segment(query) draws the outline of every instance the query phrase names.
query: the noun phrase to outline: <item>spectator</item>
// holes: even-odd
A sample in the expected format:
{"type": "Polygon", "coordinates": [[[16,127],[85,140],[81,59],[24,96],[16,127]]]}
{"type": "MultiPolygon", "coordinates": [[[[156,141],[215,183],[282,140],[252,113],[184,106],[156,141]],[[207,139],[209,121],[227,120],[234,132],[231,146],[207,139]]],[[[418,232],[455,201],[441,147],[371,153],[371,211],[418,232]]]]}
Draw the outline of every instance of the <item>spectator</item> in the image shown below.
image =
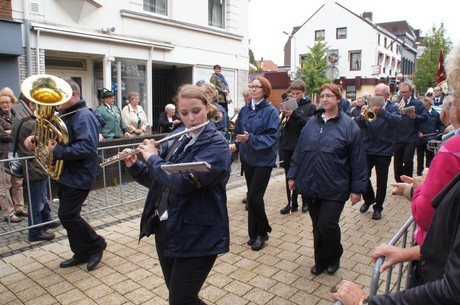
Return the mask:
{"type": "Polygon", "coordinates": [[[229,94],[230,92],[228,84],[225,78],[222,74],[222,69],[220,65],[217,64],[213,66],[214,72],[212,75],[210,79],[210,83],[212,83],[216,88],[218,92],[218,97],[217,101],[226,111],[228,114],[228,103],[232,101],[229,98],[229,94]]]}
{"type": "Polygon", "coordinates": [[[171,104],[167,104],[165,107],[165,112],[162,112],[159,117],[160,133],[168,133],[173,131],[182,125],[179,115],[177,115],[175,105],[171,104]]]}
{"type": "Polygon", "coordinates": [[[128,96],[128,103],[123,109],[121,113],[122,119],[127,127],[129,134],[136,136],[140,136],[144,134],[147,128],[147,116],[143,108],[139,104],[139,94],[136,92],[130,92],[128,96]]]}
{"type": "Polygon", "coordinates": [[[96,113],[97,113],[105,120],[105,125],[101,131],[102,138],[99,136],[99,140],[111,139],[115,139],[123,137],[131,138],[132,136],[127,127],[125,123],[121,117],[121,112],[118,106],[114,105],[115,98],[114,97],[114,92],[106,90],[103,94],[103,103],[96,109],[96,113]]]}
{"type": "Polygon", "coordinates": [[[212,83],[203,83],[200,87],[204,90],[210,104],[214,105],[218,110],[217,116],[211,120],[216,124],[217,130],[221,132],[225,138],[227,138],[228,128],[229,121],[228,116],[224,108],[218,104],[216,100],[217,96],[217,91],[215,87],[212,83]]]}

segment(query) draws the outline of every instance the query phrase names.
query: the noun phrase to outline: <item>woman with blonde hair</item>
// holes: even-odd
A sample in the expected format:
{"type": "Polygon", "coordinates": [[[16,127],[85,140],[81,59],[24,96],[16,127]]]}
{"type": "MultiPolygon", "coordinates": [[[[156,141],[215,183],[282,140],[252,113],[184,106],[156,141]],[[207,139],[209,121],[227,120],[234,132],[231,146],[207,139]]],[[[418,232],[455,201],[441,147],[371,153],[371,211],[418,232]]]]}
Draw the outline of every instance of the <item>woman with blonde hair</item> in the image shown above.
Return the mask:
{"type": "Polygon", "coordinates": [[[219,112],[216,116],[212,121],[216,124],[217,128],[224,136],[225,137],[227,136],[228,128],[228,116],[226,111],[217,101],[218,92],[214,84],[210,83],[203,83],[200,87],[204,90],[209,102],[217,108],[219,112]]]}
{"type": "MultiPolygon", "coordinates": [[[[1,206],[4,218],[4,221],[15,223],[22,221],[23,220],[17,216],[28,216],[28,212],[24,209],[23,190],[23,178],[18,176],[11,175],[6,173],[4,167],[8,166],[2,163],[0,171],[0,183],[5,183],[0,189],[0,198],[1,206]],[[11,188],[12,198],[10,193],[11,188]]],[[[13,150],[12,123],[14,116],[11,110],[12,105],[18,101],[10,88],[6,87],[0,91],[0,159],[8,159],[8,152],[14,151],[13,150]]]]}

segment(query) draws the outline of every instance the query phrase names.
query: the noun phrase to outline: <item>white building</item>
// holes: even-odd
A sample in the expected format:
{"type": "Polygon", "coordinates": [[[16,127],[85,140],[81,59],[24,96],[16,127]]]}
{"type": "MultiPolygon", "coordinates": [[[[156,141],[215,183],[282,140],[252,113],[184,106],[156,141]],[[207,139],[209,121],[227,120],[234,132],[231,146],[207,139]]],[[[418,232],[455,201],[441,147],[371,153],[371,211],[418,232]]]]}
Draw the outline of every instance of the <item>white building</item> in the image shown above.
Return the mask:
{"type": "Polygon", "coordinates": [[[301,25],[294,28],[285,47],[285,65],[291,65],[291,69],[298,69],[302,63],[302,59],[312,46],[320,40],[324,41],[328,47],[327,60],[329,67],[325,74],[333,81],[342,85],[346,91],[348,99],[354,99],[364,91],[373,92],[373,88],[377,82],[384,80],[391,83],[399,72],[406,76],[412,74],[415,67],[416,53],[416,37],[407,22],[387,23],[379,25],[372,22],[372,13],[364,13],[362,17],[352,12],[337,2],[328,1],[315,12],[301,25]],[[402,28],[401,23],[407,26],[402,28]]]}
{"type": "MultiPolygon", "coordinates": [[[[233,94],[233,100],[241,99],[239,93],[247,83],[248,57],[248,3],[244,0],[54,0],[12,0],[12,20],[22,23],[24,54],[19,57],[20,81],[29,75],[46,73],[74,79],[81,85],[82,95],[91,107],[97,107],[104,88],[115,91],[119,107],[130,91],[140,92],[141,101],[155,130],[159,114],[164,111],[164,106],[171,102],[178,86],[203,79],[209,81],[213,65],[220,64],[233,94]]],[[[230,107],[229,115],[233,114],[233,103],[230,107]]]]}

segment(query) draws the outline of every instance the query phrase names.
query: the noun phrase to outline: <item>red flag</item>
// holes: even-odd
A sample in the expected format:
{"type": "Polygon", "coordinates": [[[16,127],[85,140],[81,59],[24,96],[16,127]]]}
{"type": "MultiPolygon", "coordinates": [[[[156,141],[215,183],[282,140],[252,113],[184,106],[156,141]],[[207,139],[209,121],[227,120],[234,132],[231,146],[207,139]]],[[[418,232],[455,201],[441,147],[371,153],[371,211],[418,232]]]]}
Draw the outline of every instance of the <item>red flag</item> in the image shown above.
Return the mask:
{"type": "Polygon", "coordinates": [[[438,84],[443,81],[446,80],[446,74],[444,66],[444,63],[443,50],[441,47],[438,60],[438,66],[436,76],[436,84],[438,84]]]}

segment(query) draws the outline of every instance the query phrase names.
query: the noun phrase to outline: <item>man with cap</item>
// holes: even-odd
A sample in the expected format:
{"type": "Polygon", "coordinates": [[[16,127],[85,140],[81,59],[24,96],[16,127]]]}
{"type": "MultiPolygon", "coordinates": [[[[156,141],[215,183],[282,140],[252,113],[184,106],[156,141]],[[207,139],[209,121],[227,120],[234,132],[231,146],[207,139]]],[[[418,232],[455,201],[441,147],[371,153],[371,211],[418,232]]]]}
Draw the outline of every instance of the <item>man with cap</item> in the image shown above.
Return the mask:
{"type": "Polygon", "coordinates": [[[96,113],[100,114],[106,122],[105,126],[102,128],[99,140],[110,139],[114,139],[124,137],[132,137],[128,130],[127,126],[121,118],[121,111],[114,103],[115,98],[113,92],[105,89],[102,97],[104,102],[96,109],[96,113]]]}
{"type": "MultiPolygon", "coordinates": [[[[386,194],[389,169],[393,152],[393,128],[398,125],[400,118],[399,109],[390,102],[385,100],[389,97],[390,90],[388,86],[382,83],[375,88],[375,96],[369,97],[367,109],[373,111],[376,115],[376,119],[373,123],[365,119],[362,114],[354,119],[363,131],[363,135],[366,153],[369,179],[368,182],[367,190],[363,196],[364,203],[360,208],[360,212],[365,213],[374,203],[372,219],[377,220],[381,219],[381,215],[386,194]],[[370,179],[373,167],[375,166],[377,187],[375,193],[370,179]]],[[[363,106],[364,110],[367,107],[363,106]]]]}

